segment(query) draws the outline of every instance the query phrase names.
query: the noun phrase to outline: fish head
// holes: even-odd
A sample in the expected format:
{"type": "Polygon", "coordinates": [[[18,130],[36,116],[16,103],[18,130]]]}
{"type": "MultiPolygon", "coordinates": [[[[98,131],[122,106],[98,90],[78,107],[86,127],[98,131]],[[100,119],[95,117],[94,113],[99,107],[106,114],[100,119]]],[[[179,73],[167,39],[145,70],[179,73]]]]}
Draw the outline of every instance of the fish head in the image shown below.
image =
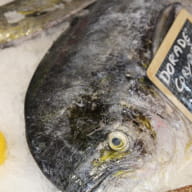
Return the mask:
{"type": "MultiPolygon", "coordinates": [[[[174,147],[175,143],[174,135],[172,129],[178,128],[179,124],[172,121],[174,114],[170,106],[166,101],[163,105],[162,101],[163,97],[156,94],[156,89],[148,87],[149,82],[142,77],[132,80],[125,77],[124,81],[127,81],[123,90],[121,86],[121,92],[111,87],[108,83],[107,87],[110,87],[111,95],[106,88],[102,93],[97,95],[97,91],[88,96],[83,96],[71,105],[68,110],[69,125],[70,129],[68,142],[72,142],[70,149],[72,154],[80,154],[75,159],[75,167],[73,172],[70,170],[69,184],[66,191],[73,191],[77,188],[87,192],[108,191],[114,190],[119,191],[131,191],[137,184],[145,179],[145,175],[153,175],[156,168],[148,167],[150,161],[151,165],[157,153],[162,153],[157,162],[160,164],[165,164],[170,161],[175,151],[174,147]],[[158,108],[154,107],[159,104],[158,108]]],[[[66,158],[67,162],[63,162],[64,165],[71,164],[71,160],[66,158]]],[[[111,86],[113,85],[113,81],[110,80],[111,86]]]]}

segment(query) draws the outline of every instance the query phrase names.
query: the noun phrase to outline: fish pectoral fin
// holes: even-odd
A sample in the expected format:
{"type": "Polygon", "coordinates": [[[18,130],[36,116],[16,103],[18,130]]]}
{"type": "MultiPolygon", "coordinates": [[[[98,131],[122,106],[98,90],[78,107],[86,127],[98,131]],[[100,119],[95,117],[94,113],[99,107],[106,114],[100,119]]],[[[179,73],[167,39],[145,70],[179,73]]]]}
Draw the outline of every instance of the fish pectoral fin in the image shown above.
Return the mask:
{"type": "Polygon", "coordinates": [[[154,31],[152,47],[152,52],[154,56],[159,47],[162,41],[166,35],[169,30],[175,19],[182,7],[181,3],[177,3],[179,2],[168,5],[161,13],[160,13],[156,27],[154,31]]]}

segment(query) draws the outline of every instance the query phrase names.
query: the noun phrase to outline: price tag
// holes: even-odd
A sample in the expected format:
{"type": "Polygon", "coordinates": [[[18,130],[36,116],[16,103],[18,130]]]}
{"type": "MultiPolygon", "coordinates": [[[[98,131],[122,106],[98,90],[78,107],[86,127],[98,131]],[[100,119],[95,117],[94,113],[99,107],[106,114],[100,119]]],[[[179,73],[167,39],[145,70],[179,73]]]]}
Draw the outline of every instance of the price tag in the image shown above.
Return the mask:
{"type": "Polygon", "coordinates": [[[171,100],[192,122],[192,17],[186,10],[181,10],[180,12],[166,36],[161,45],[147,71],[147,74],[150,80],[171,100]]]}

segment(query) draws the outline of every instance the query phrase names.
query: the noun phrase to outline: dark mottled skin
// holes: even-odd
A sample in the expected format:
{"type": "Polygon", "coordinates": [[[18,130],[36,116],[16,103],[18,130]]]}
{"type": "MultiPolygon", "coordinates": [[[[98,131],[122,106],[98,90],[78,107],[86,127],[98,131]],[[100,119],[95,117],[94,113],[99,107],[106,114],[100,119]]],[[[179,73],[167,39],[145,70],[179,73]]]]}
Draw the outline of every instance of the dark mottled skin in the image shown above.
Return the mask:
{"type": "MultiPolygon", "coordinates": [[[[159,0],[102,0],[97,3],[91,11],[91,15],[87,16],[82,19],[74,21],[71,28],[57,40],[40,64],[32,80],[26,96],[26,104],[25,108],[26,120],[26,134],[28,143],[31,151],[35,159],[45,175],[61,190],[69,192],[84,192],[95,191],[100,184],[104,187],[103,180],[110,180],[107,177],[119,170],[127,170],[138,166],[138,160],[153,152],[153,146],[155,146],[155,136],[150,128],[150,117],[154,114],[163,119],[168,119],[174,117],[163,112],[165,107],[161,99],[154,97],[157,93],[145,76],[145,70],[143,66],[149,65],[152,55],[152,35],[160,13],[170,2],[159,0]],[[107,162],[105,166],[98,167],[98,178],[92,162],[100,157],[100,148],[98,148],[100,143],[105,143],[107,135],[112,131],[119,129],[114,127],[114,122],[120,122],[121,125],[129,125],[128,130],[132,128],[145,136],[139,139],[136,134],[132,140],[132,149],[129,149],[129,155],[118,161],[107,162]],[[157,103],[159,107],[154,107],[157,103]],[[91,170],[95,173],[90,174],[91,170]],[[123,102],[128,104],[124,106],[123,102]],[[142,122],[149,122],[148,124],[142,122]]],[[[108,146],[104,145],[104,150],[109,150],[108,146]]]]}

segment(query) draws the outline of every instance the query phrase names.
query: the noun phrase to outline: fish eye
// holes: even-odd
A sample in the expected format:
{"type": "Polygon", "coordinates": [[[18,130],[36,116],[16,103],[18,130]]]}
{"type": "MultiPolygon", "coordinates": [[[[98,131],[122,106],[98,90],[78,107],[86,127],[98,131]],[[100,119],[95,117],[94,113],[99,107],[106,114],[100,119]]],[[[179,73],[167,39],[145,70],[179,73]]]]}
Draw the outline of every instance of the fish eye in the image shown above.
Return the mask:
{"type": "Polygon", "coordinates": [[[109,146],[112,150],[122,152],[126,151],[129,147],[129,141],[128,136],[124,133],[120,131],[117,131],[109,133],[108,138],[108,142],[109,146]]]}

